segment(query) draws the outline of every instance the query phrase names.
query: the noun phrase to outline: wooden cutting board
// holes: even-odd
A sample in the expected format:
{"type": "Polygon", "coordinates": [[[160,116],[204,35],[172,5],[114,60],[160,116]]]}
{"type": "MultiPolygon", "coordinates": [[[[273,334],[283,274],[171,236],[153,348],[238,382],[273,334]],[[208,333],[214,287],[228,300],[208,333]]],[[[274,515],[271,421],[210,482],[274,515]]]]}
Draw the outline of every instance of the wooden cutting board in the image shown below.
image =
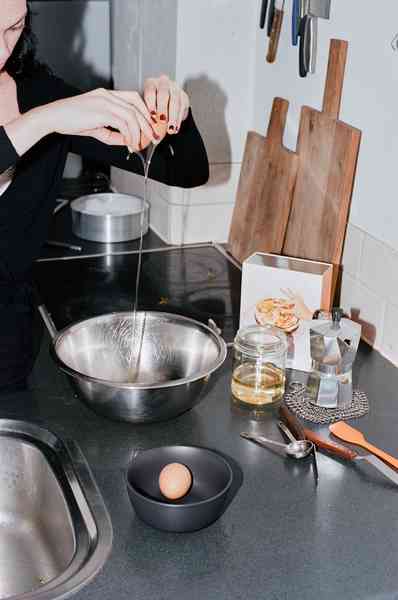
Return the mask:
{"type": "Polygon", "coordinates": [[[329,262],[339,266],[341,261],[361,136],[361,131],[339,120],[339,116],[348,44],[341,40],[331,40],[329,57],[322,112],[307,106],[303,107],[301,112],[297,150],[299,161],[297,178],[283,250],[284,255],[329,262]]]}
{"type": "Polygon", "coordinates": [[[236,259],[242,262],[254,252],[270,252],[281,253],[291,206],[298,165],[298,155],[283,146],[283,137],[289,104],[287,100],[275,97],[272,109],[266,138],[255,132],[248,132],[229,236],[229,250],[236,259]]]}

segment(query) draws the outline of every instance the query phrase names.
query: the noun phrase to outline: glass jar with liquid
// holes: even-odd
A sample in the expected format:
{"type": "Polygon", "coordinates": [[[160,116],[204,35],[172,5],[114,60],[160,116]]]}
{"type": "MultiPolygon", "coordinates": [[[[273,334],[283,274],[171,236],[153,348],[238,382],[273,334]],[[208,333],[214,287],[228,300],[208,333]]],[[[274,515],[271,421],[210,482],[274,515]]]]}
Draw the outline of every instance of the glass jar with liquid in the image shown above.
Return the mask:
{"type": "Polygon", "coordinates": [[[231,390],[234,398],[246,405],[259,406],[270,405],[281,401],[285,390],[285,373],[287,349],[287,338],[284,332],[275,327],[269,326],[251,325],[239,330],[234,341],[234,357],[231,390]]]}

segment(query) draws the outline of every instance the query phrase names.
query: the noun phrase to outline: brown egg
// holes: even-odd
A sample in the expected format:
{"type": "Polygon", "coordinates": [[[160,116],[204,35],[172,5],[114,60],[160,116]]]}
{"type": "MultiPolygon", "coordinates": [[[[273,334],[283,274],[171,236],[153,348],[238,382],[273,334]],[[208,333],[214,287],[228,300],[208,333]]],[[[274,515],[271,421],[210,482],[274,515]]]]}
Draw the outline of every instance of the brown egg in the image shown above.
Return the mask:
{"type": "Polygon", "coordinates": [[[159,476],[159,487],[161,492],[167,499],[176,500],[181,498],[186,495],[190,488],[192,483],[192,476],[190,470],[185,465],[178,463],[170,463],[163,468],[159,476]]]}

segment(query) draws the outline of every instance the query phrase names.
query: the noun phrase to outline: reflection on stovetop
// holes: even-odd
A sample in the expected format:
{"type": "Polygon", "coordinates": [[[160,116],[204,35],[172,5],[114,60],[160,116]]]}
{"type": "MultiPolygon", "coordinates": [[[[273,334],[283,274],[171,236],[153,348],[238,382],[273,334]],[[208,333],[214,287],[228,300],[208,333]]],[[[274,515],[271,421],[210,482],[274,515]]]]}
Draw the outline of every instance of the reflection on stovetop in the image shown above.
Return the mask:
{"type": "MultiPolygon", "coordinates": [[[[239,323],[241,272],[212,245],[195,248],[181,248],[143,254],[138,309],[143,310],[157,310],[181,314],[205,323],[211,317],[222,330],[226,341],[232,341],[239,323]]],[[[79,320],[110,312],[132,310],[135,291],[135,279],[139,254],[124,254],[60,261],[38,262],[35,267],[35,275],[42,301],[50,312],[56,325],[60,329],[79,320]]]]}

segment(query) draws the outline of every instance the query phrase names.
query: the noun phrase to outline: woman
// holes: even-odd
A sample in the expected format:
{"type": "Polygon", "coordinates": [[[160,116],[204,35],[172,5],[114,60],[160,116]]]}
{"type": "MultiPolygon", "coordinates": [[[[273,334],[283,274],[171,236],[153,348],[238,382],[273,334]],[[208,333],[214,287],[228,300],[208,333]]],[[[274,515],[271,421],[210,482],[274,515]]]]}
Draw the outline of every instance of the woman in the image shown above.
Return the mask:
{"type": "Polygon", "coordinates": [[[204,184],[208,178],[208,163],[204,145],[191,115],[187,94],[165,76],[145,81],[143,98],[136,92],[97,90],[82,94],[51,74],[35,60],[29,7],[26,0],[1,0],[0,15],[0,321],[0,392],[24,388],[35,359],[35,337],[33,333],[34,297],[31,279],[31,268],[46,237],[67,155],[71,151],[96,160],[105,161],[120,168],[143,174],[141,159],[135,154],[128,160],[127,148],[132,152],[142,149],[151,142],[159,144],[151,165],[151,177],[170,185],[189,187],[204,184]]]}

